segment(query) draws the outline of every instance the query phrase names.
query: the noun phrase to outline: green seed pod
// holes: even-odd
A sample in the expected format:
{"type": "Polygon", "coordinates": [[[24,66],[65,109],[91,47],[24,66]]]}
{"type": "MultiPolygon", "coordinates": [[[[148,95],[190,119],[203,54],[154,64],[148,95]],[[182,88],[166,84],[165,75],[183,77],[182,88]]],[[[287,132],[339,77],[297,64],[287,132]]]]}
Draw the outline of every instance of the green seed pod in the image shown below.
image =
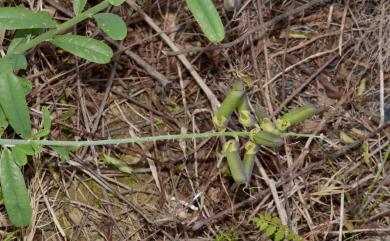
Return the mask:
{"type": "Polygon", "coordinates": [[[218,111],[214,117],[213,116],[213,121],[215,125],[219,128],[224,128],[226,125],[231,115],[236,108],[242,96],[244,95],[245,91],[245,86],[243,81],[242,80],[238,80],[233,84],[232,89],[228,95],[226,97],[222,103],[218,111]]]}
{"type": "Polygon", "coordinates": [[[360,82],[358,89],[357,96],[356,94],[356,99],[359,103],[360,102],[362,101],[364,97],[364,93],[366,90],[366,86],[367,78],[365,78],[367,77],[363,78],[360,82]]]}
{"type": "Polygon", "coordinates": [[[253,129],[250,134],[251,141],[259,145],[263,145],[269,147],[278,147],[282,145],[283,143],[283,138],[280,136],[276,134],[270,132],[264,131],[262,131],[258,129],[253,129]]]}
{"type": "Polygon", "coordinates": [[[248,141],[245,146],[245,149],[246,151],[244,155],[243,162],[243,166],[245,173],[247,179],[246,180],[247,184],[250,181],[253,169],[255,157],[258,150],[258,146],[254,143],[250,141],[248,141]]]}
{"type": "Polygon", "coordinates": [[[239,102],[237,107],[239,115],[239,121],[242,125],[246,127],[250,127],[255,125],[255,119],[251,112],[248,98],[246,94],[244,94],[241,98],[239,102]]]}
{"type": "Polygon", "coordinates": [[[370,166],[369,151],[369,147],[368,140],[364,140],[366,141],[363,141],[362,145],[363,153],[363,159],[367,166],[370,167],[371,165],[370,166]]]}
{"type": "Polygon", "coordinates": [[[227,158],[229,168],[233,178],[235,182],[240,183],[245,183],[246,181],[246,176],[244,171],[243,164],[240,157],[239,150],[239,145],[237,141],[233,140],[230,140],[224,144],[224,151],[227,158]]]}
{"type": "Polygon", "coordinates": [[[278,119],[277,119],[276,123],[276,127],[281,131],[285,131],[286,129],[307,119],[314,115],[317,111],[317,109],[314,105],[310,104],[297,108],[290,111],[278,119]]]}

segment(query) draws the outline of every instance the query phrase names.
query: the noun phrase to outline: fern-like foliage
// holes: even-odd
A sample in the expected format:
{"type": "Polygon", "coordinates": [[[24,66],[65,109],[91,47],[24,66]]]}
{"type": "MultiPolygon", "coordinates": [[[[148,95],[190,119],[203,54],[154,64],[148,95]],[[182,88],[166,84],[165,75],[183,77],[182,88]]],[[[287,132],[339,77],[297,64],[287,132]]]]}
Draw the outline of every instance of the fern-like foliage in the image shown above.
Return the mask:
{"type": "Polygon", "coordinates": [[[219,234],[215,237],[214,241],[237,241],[238,239],[237,235],[235,233],[232,233],[228,234],[219,234]]]}
{"type": "Polygon", "coordinates": [[[251,218],[250,221],[254,222],[259,230],[263,232],[264,232],[267,237],[273,237],[274,241],[281,241],[285,239],[293,241],[302,241],[304,240],[300,236],[293,232],[289,230],[288,230],[287,226],[283,225],[281,221],[278,217],[274,217],[273,218],[271,214],[267,214],[263,215],[260,215],[256,217],[251,218]]]}

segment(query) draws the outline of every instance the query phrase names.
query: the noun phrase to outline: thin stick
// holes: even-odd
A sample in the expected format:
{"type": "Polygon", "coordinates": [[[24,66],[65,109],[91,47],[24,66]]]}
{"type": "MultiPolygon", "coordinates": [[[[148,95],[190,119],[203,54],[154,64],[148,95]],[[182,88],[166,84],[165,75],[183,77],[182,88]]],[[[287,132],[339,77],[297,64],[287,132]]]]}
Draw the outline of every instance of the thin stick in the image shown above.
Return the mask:
{"type": "Polygon", "coordinates": [[[343,235],[344,219],[344,192],[341,193],[340,208],[340,213],[339,230],[339,235],[338,240],[341,241],[343,240],[343,235]]]}
{"type": "Polygon", "coordinates": [[[383,56],[383,37],[384,39],[383,32],[383,27],[384,23],[383,22],[385,11],[384,1],[382,0],[381,2],[381,6],[382,6],[379,30],[379,56],[378,54],[379,61],[380,87],[380,126],[384,124],[385,117],[384,108],[384,75],[383,56]]]}

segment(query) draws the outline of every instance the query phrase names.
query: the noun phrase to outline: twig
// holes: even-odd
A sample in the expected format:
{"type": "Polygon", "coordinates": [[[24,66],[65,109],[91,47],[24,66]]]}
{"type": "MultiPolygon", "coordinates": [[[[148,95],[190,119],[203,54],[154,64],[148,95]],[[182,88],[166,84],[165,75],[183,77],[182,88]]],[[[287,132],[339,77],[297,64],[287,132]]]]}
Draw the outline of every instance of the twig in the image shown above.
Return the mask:
{"type": "Polygon", "coordinates": [[[381,2],[381,4],[382,8],[381,13],[379,31],[379,40],[378,38],[379,44],[378,43],[379,52],[379,56],[378,54],[379,62],[379,68],[380,88],[380,125],[384,125],[383,124],[385,120],[384,95],[384,76],[383,55],[383,37],[384,39],[383,32],[383,27],[384,23],[383,22],[385,18],[385,12],[386,10],[385,5],[383,0],[381,2]]]}
{"type": "Polygon", "coordinates": [[[338,240],[340,241],[344,240],[342,239],[343,237],[344,218],[344,192],[341,193],[340,204],[340,212],[339,229],[339,235],[338,240]]]}
{"type": "Polygon", "coordinates": [[[339,55],[342,56],[342,54],[343,36],[345,27],[345,23],[348,10],[349,6],[349,0],[347,0],[347,2],[345,6],[344,7],[343,15],[341,25],[339,40],[338,49],[339,47],[339,55]]]}

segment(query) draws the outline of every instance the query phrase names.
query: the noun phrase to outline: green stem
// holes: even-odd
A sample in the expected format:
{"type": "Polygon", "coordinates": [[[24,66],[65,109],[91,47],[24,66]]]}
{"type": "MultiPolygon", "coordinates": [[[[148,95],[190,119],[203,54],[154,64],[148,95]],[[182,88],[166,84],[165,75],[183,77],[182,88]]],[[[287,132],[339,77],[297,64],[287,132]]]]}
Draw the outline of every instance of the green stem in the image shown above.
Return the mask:
{"type": "Polygon", "coordinates": [[[109,6],[110,6],[110,4],[107,0],[102,2],[82,13],[63,23],[57,26],[57,28],[52,29],[41,35],[17,47],[16,51],[14,52],[17,54],[22,54],[26,51],[32,48],[45,41],[51,40],[52,38],[71,27],[84,20],[91,17],[97,13],[103,10],[109,6]]]}
{"type": "Polygon", "coordinates": [[[153,136],[130,138],[117,139],[99,140],[73,141],[64,141],[42,140],[32,140],[10,139],[0,139],[0,146],[13,145],[23,145],[29,144],[33,142],[40,145],[47,146],[87,146],[110,145],[114,145],[132,143],[153,142],[151,141],[169,140],[186,139],[201,138],[220,137],[225,136],[236,137],[249,136],[249,132],[242,131],[244,132],[236,131],[238,132],[213,132],[195,133],[185,134],[167,135],[153,136]]]}

